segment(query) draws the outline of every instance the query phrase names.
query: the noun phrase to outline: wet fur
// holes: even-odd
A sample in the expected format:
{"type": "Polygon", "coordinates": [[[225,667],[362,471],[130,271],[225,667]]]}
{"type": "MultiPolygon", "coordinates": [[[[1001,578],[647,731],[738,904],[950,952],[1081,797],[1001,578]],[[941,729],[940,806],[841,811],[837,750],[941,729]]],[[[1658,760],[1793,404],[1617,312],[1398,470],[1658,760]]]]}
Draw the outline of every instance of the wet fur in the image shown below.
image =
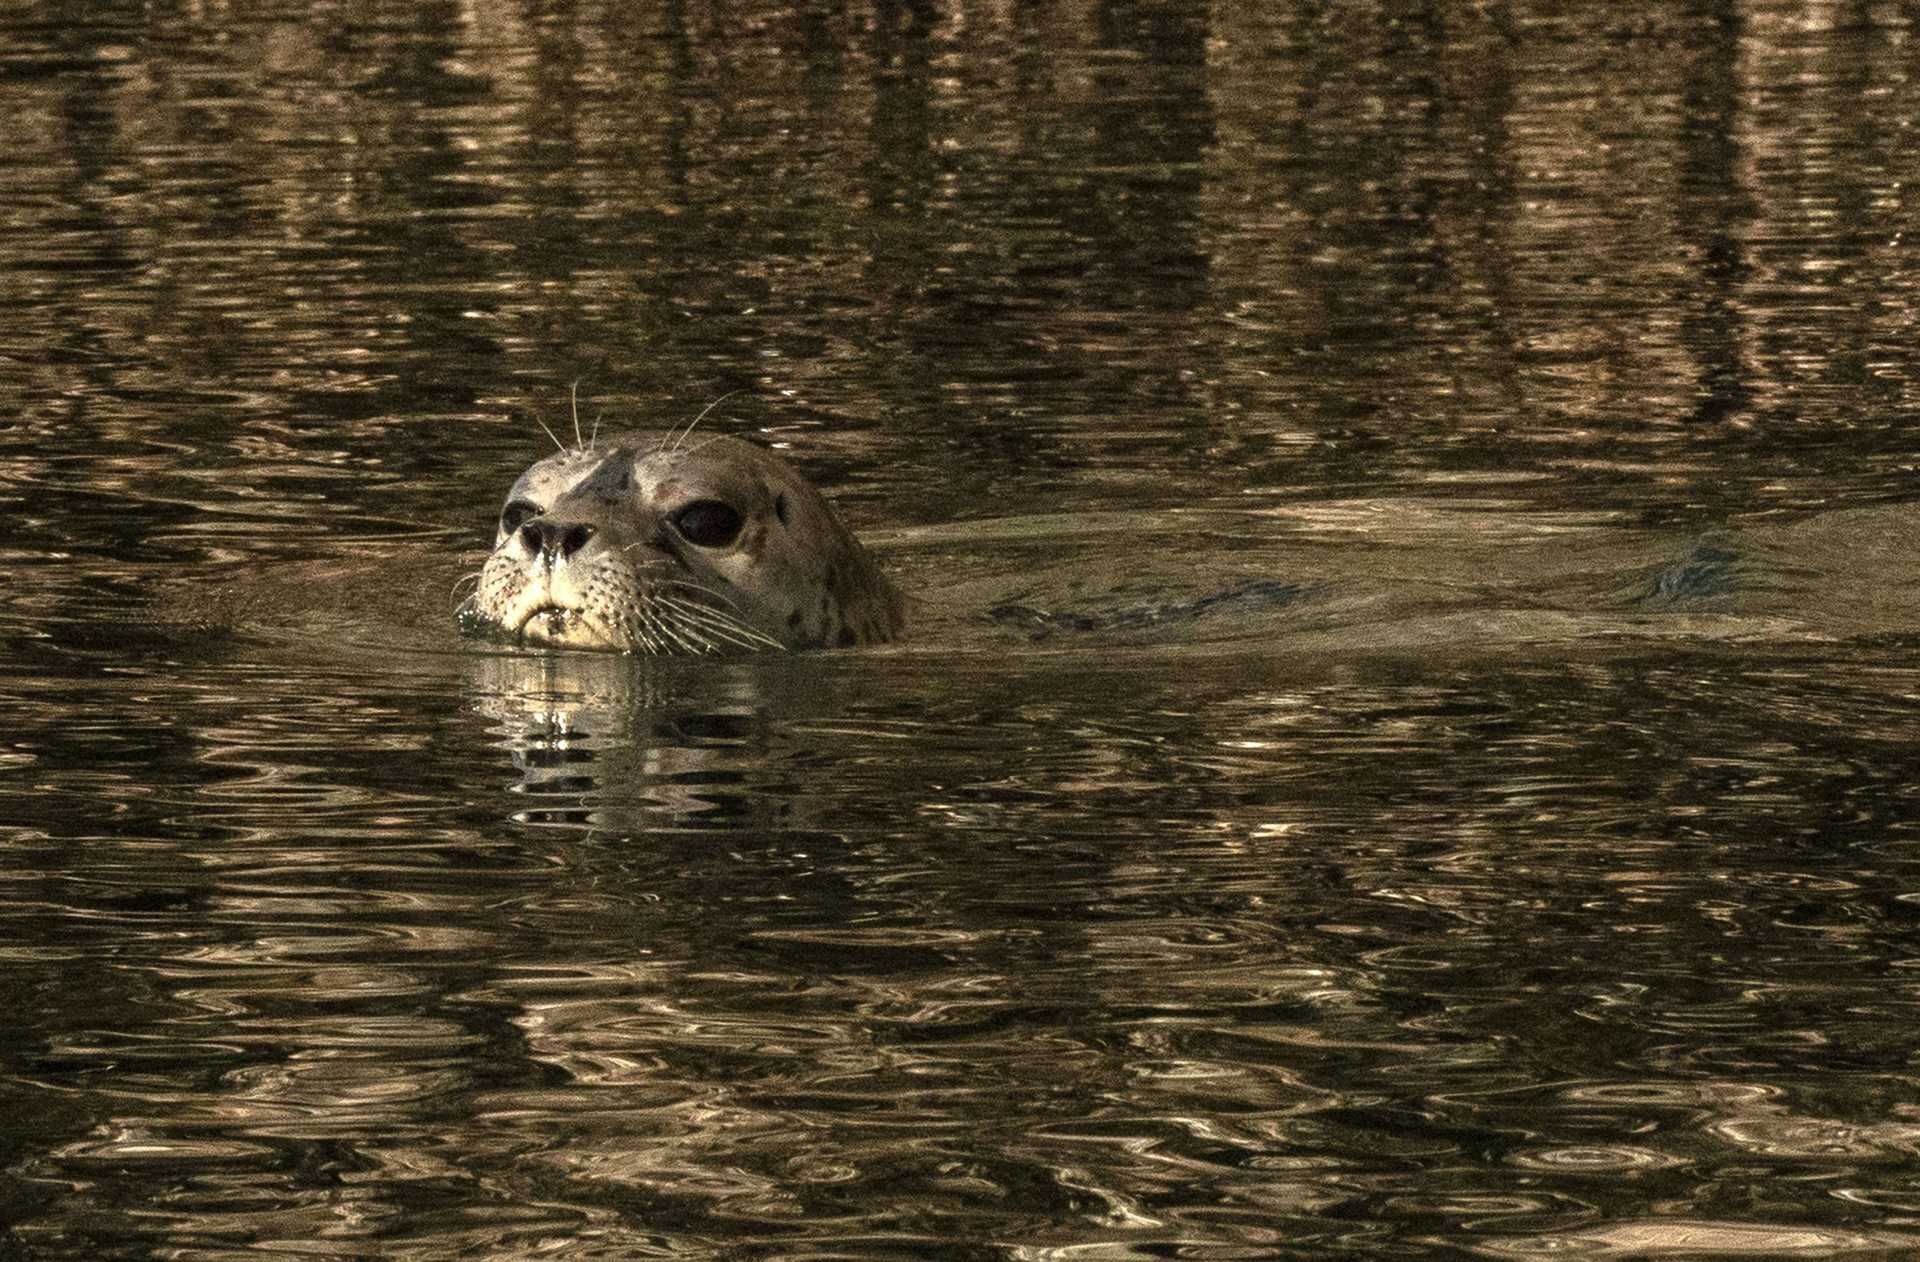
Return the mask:
{"type": "Polygon", "coordinates": [[[904,630],[903,602],[895,589],[812,487],[781,456],[741,440],[719,436],[694,442],[684,433],[673,435],[632,434],[586,441],[535,463],[513,484],[490,556],[459,616],[466,628],[535,644],[652,653],[708,653],[859,645],[892,641],[904,630]],[[715,500],[739,513],[741,529],[724,547],[704,547],[690,540],[675,523],[687,505],[715,500]]]}

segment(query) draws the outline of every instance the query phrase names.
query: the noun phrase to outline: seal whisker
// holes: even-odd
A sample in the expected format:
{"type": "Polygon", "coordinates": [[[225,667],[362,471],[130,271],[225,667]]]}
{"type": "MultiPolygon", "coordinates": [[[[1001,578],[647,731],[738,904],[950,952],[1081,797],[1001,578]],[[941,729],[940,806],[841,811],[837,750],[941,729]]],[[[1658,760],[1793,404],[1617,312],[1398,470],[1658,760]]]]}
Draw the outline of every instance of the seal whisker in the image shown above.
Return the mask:
{"type": "Polygon", "coordinates": [[[663,643],[685,652],[696,654],[705,654],[711,652],[713,647],[710,641],[693,633],[689,627],[673,627],[662,624],[660,628],[663,643]]]}
{"type": "Polygon", "coordinates": [[[713,607],[657,593],[653,602],[657,607],[680,615],[679,621],[686,624],[711,629],[727,628],[737,625],[738,620],[713,607]]]}
{"type": "Polygon", "coordinates": [[[704,596],[708,596],[723,602],[736,613],[742,612],[738,603],[733,597],[721,590],[709,587],[689,579],[664,578],[657,581],[659,585],[680,588],[704,596]]]}
{"type": "Polygon", "coordinates": [[[648,610],[643,623],[653,633],[648,637],[656,652],[676,646],[682,650],[697,653],[704,653],[709,647],[706,642],[689,636],[686,628],[677,626],[660,618],[656,610],[648,610]]]}
{"type": "Polygon", "coordinates": [[[689,625],[701,628],[728,642],[745,647],[782,647],[779,642],[748,624],[727,616],[713,608],[693,605],[667,597],[660,597],[658,604],[682,614],[689,625]]]}
{"type": "Polygon", "coordinates": [[[461,603],[463,588],[477,588],[483,577],[484,571],[476,571],[457,578],[452,585],[450,592],[451,604],[456,607],[461,603]]]}
{"type": "Polygon", "coordinates": [[[684,605],[668,605],[668,609],[674,609],[686,617],[687,623],[712,632],[729,640],[754,640],[759,643],[777,643],[739,620],[723,617],[711,611],[696,611],[684,605]]]}
{"type": "MultiPolygon", "coordinates": [[[[708,403],[692,420],[673,442],[671,452],[680,453],[696,427],[719,405],[740,392],[739,388],[727,392],[708,403]]],[[[669,440],[673,437],[670,431],[669,440]]]]}
{"type": "Polygon", "coordinates": [[[684,457],[692,456],[714,444],[726,441],[727,435],[715,435],[706,439],[698,445],[679,453],[684,457]]]}
{"type": "Polygon", "coordinates": [[[578,407],[578,387],[580,379],[576,377],[570,385],[570,405],[573,428],[576,440],[576,444],[590,451],[591,443],[582,439],[578,407]]]}
{"type": "Polygon", "coordinates": [[[568,449],[555,434],[553,430],[544,423],[538,416],[533,418],[538,425],[554,443],[558,451],[564,454],[568,449]]]}
{"type": "Polygon", "coordinates": [[[728,599],[729,610],[662,595],[657,599],[662,606],[679,612],[689,624],[707,629],[735,644],[750,648],[785,648],[784,643],[754,626],[734,602],[728,599]]]}
{"type": "Polygon", "coordinates": [[[747,637],[737,633],[731,626],[711,624],[702,624],[687,628],[704,636],[704,648],[710,652],[726,646],[752,651],[782,647],[775,641],[747,637]]]}

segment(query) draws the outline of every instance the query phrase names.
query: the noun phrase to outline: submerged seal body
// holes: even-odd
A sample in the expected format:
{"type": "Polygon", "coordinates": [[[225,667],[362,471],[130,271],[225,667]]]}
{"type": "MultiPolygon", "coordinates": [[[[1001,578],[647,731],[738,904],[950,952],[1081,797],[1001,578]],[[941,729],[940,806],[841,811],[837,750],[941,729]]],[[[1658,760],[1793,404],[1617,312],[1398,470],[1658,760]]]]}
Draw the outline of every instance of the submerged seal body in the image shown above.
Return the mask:
{"type": "Polygon", "coordinates": [[[729,436],[677,442],[663,435],[629,434],[570,448],[534,463],[512,486],[501,514],[493,548],[473,595],[459,610],[463,627],[532,644],[652,653],[705,653],[873,644],[895,640],[905,625],[901,596],[815,490],[779,455],[729,436]]]}

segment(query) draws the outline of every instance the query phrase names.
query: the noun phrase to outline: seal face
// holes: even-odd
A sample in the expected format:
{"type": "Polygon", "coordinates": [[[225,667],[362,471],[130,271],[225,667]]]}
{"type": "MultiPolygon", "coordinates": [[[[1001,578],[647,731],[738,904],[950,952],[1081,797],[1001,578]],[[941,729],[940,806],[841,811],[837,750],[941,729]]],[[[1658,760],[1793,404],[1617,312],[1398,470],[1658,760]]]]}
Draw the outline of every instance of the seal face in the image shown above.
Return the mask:
{"type": "Polygon", "coordinates": [[[720,436],[677,445],[663,435],[629,434],[562,451],[527,468],[507,495],[491,553],[473,595],[458,612],[463,628],[533,644],[658,654],[730,652],[882,643],[896,639],[904,627],[903,599],[812,487],[778,455],[738,439],[720,436]]]}

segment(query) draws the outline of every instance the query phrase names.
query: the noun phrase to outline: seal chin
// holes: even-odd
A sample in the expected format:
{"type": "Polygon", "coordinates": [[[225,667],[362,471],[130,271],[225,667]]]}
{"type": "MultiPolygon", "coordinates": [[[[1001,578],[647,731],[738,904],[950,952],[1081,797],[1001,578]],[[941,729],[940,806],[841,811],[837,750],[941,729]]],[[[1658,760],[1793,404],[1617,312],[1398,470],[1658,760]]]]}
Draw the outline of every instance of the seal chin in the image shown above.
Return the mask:
{"type": "Polygon", "coordinates": [[[563,632],[567,624],[578,616],[574,610],[555,604],[543,604],[530,609],[512,630],[518,634],[557,634],[563,632]]]}
{"type": "Polygon", "coordinates": [[[511,630],[522,642],[532,645],[562,647],[613,647],[596,630],[578,609],[554,604],[546,604],[534,608],[511,630]]]}

